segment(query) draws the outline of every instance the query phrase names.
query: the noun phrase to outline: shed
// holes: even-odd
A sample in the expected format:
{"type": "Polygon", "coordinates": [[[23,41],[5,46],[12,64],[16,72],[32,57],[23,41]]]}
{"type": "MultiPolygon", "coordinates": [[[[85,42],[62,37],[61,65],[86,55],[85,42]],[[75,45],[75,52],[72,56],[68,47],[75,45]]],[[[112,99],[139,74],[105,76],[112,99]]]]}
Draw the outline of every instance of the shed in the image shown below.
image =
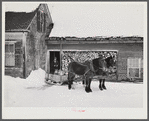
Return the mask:
{"type": "Polygon", "coordinates": [[[50,66],[52,59],[56,56],[58,60],[60,65],[60,69],[64,75],[67,74],[67,68],[68,64],[71,60],[66,59],[65,54],[68,54],[76,61],[82,62],[89,59],[97,58],[99,54],[103,53],[106,57],[107,52],[116,56],[117,72],[115,76],[107,78],[107,80],[111,81],[113,80],[122,81],[122,80],[126,81],[143,80],[143,37],[129,36],[131,37],[102,37],[98,36],[96,37],[84,37],[80,38],[76,37],[52,37],[46,38],[47,50],[47,57],[46,62],[47,60],[46,70],[49,75],[50,73],[50,66]]]}

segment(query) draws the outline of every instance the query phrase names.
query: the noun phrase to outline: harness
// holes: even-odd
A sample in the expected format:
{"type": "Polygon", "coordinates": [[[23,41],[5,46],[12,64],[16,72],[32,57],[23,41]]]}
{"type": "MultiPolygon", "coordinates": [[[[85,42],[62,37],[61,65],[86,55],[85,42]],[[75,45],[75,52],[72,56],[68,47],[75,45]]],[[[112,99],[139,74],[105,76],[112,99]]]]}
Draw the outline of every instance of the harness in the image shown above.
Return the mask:
{"type": "MultiPolygon", "coordinates": [[[[92,63],[94,62],[92,61],[90,61],[90,65],[93,70],[94,74],[95,73],[99,70],[103,70],[103,68],[98,67],[92,63]],[[97,70],[95,70],[93,66],[97,67],[97,70]]],[[[103,58],[102,60],[104,60],[103,58]]]]}
{"type": "MultiPolygon", "coordinates": [[[[92,70],[90,69],[89,69],[82,75],[84,76],[90,71],[92,70]]],[[[76,74],[74,72],[68,71],[69,72],[73,74],[76,74]]],[[[83,64],[82,63],[82,65],[83,65],[83,64]]],[[[85,64],[85,66],[86,66],[86,65],[85,64]]]]}
{"type": "MultiPolygon", "coordinates": [[[[89,71],[90,71],[94,73],[94,74],[99,70],[104,70],[105,69],[105,71],[109,71],[108,70],[107,68],[103,68],[99,67],[98,67],[94,64],[93,63],[92,59],[90,62],[89,60],[89,66],[90,66],[88,70],[82,75],[79,76],[84,76],[84,78],[89,71]],[[94,68],[94,67],[97,67],[96,71],[94,68]]],[[[65,55],[65,56],[68,60],[69,57],[74,63],[76,61],[71,57],[69,55],[65,55]]],[[[78,63],[82,65],[88,66],[82,63],[78,62],[76,62],[78,63]]],[[[69,73],[76,74],[76,73],[69,71],[68,70],[69,73]]],[[[103,60],[105,61],[105,58],[100,59],[103,60]]]]}

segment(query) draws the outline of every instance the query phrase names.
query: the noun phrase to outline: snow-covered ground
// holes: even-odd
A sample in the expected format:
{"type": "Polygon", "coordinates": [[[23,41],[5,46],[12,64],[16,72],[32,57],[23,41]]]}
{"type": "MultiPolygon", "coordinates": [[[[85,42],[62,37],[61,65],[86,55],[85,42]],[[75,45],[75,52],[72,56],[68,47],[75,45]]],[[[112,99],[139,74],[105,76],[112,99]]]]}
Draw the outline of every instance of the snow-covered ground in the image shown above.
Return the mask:
{"type": "Polygon", "coordinates": [[[108,90],[100,91],[98,87],[99,83],[98,81],[92,81],[91,85],[92,93],[86,93],[84,89],[84,86],[80,83],[82,82],[75,83],[73,84],[74,88],[75,89],[69,90],[68,89],[67,85],[49,85],[44,82],[45,74],[45,72],[41,69],[37,69],[39,70],[32,71],[30,75],[27,79],[14,78],[9,76],[5,76],[4,85],[4,106],[7,107],[106,107],[111,108],[109,107],[120,108],[142,108],[143,106],[143,84],[129,83],[119,83],[107,82],[105,83],[108,90]]]}

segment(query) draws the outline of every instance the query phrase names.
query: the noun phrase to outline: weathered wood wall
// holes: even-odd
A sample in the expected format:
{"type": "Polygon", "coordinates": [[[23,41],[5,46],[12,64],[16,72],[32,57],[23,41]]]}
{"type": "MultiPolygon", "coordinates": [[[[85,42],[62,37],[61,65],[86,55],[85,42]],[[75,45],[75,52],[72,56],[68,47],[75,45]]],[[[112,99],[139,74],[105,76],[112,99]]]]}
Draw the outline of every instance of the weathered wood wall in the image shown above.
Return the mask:
{"type": "MultiPolygon", "coordinates": [[[[62,47],[63,50],[67,50],[69,51],[74,50],[78,51],[76,50],[89,50],[87,51],[94,50],[102,51],[106,50],[108,51],[113,50],[117,50],[118,52],[118,62],[117,60],[118,68],[118,80],[122,80],[127,78],[127,59],[130,57],[138,58],[142,58],[143,60],[143,43],[100,43],[96,44],[63,44],[62,47]]],[[[49,44],[47,49],[52,50],[60,49],[60,45],[58,44],[49,44]]],[[[142,79],[143,79],[142,75],[141,78],[142,79]]]]}

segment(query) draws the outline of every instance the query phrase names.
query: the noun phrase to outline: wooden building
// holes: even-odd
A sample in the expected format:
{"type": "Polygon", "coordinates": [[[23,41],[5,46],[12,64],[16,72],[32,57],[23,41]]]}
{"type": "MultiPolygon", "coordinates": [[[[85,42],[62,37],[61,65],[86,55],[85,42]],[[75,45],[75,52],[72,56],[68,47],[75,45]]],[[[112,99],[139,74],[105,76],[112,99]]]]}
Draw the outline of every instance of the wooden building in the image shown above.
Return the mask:
{"type": "Polygon", "coordinates": [[[53,23],[52,20],[47,4],[40,4],[37,9],[33,11],[28,13],[24,12],[6,12],[5,15],[5,73],[6,75],[10,75],[14,77],[20,77],[25,78],[29,75],[31,71],[40,68],[45,69],[47,47],[45,44],[45,37],[48,37],[53,27],[53,23]]]}
{"type": "Polygon", "coordinates": [[[40,4],[37,9],[33,11],[28,13],[24,12],[6,12],[5,25],[5,74],[8,75],[25,78],[29,75],[31,71],[36,69],[41,68],[47,72],[47,74],[50,74],[51,64],[55,56],[60,64],[59,69],[60,75],[65,75],[67,78],[68,69],[67,71],[68,64],[72,61],[66,56],[68,55],[76,61],[82,62],[96,58],[101,54],[105,56],[109,53],[114,56],[115,56],[116,60],[117,68],[117,73],[112,77],[107,78],[107,80],[129,80],[133,79],[138,80],[138,79],[143,80],[143,37],[134,37],[136,36],[128,37],[88,37],[84,38],[84,37],[80,38],[76,37],[49,37],[49,33],[50,34],[53,27],[53,23],[47,4],[40,4]]]}
{"type": "Polygon", "coordinates": [[[50,66],[51,62],[56,55],[60,65],[60,69],[64,75],[68,73],[67,70],[68,63],[72,60],[70,60],[67,57],[68,54],[70,56],[76,61],[82,62],[90,59],[97,58],[99,54],[103,54],[106,56],[107,52],[108,53],[115,55],[116,59],[117,69],[117,73],[115,76],[107,78],[107,80],[119,80],[119,81],[123,80],[128,81],[139,80],[143,80],[143,37],[106,37],[108,38],[100,37],[88,37],[84,38],[70,37],[49,37],[51,38],[46,38],[47,52],[47,57],[46,62],[47,60],[46,71],[48,73],[50,73],[50,66]]]}

